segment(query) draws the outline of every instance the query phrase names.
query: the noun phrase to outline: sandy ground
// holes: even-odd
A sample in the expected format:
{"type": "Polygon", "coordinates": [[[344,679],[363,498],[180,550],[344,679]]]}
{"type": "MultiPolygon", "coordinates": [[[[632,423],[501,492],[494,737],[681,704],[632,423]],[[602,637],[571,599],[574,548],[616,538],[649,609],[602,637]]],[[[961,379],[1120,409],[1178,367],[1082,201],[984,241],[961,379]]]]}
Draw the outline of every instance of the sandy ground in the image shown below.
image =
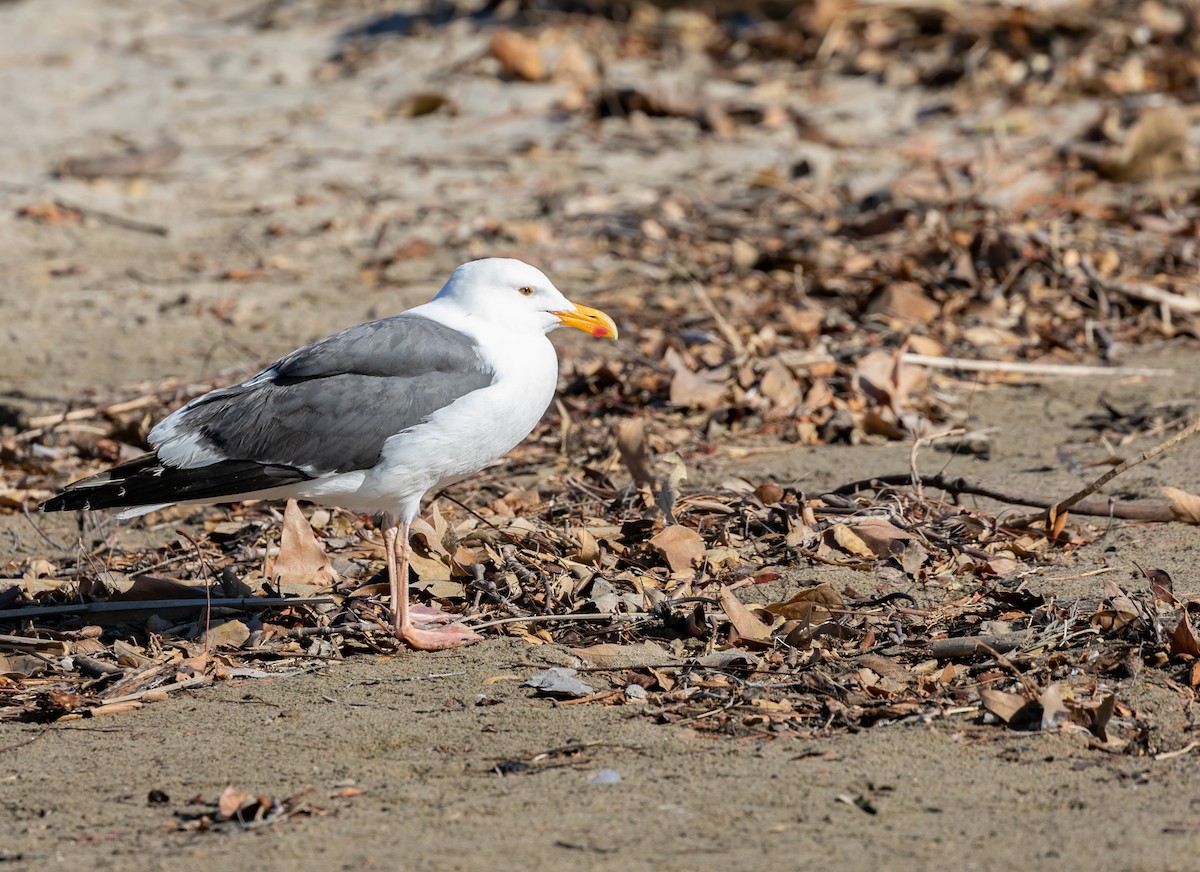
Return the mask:
{"type": "MultiPolygon", "coordinates": [[[[544,267],[571,296],[635,317],[637,266],[607,263],[579,239],[544,236],[533,223],[547,201],[633,198],[674,184],[715,185],[735,168],[787,160],[796,146],[784,133],[721,143],[676,130],[655,149],[620,148],[617,130],[546,113],[562,86],[503,83],[480,59],[487,32],[462,19],[414,39],[355,78],[314,76],[367,11],[283,4],[276,27],[257,29],[245,3],[183,4],[27,0],[0,5],[0,213],[0,401],[21,415],[114,396],[166,376],[197,380],[224,370],[247,370],[304,340],[426,298],[455,263],[479,255],[519,253],[544,267]],[[177,163],[135,182],[87,182],[50,175],[63,158],[155,141],[165,133],[185,146],[177,163]],[[406,93],[434,89],[452,95],[460,114],[391,118],[386,109],[406,93]],[[359,268],[376,250],[427,241],[429,249],[390,268],[386,281],[366,282],[359,268]],[[25,207],[50,201],[83,207],[83,222],[41,223],[17,216],[25,207]],[[101,212],[163,227],[165,235],[114,225],[101,212]],[[518,229],[497,244],[488,229],[497,221],[518,229]]],[[[301,677],[219,684],[112,720],[0,727],[0,860],[5,868],[300,869],[944,869],[1192,869],[1200,843],[1194,757],[1124,759],[1089,750],[1075,735],[1013,733],[952,718],[806,742],[713,740],[639,716],[636,707],[559,706],[498,675],[522,675],[564,656],[558,649],[495,640],[460,652],[378,659],[359,657],[301,677]],[[306,791],[313,814],[252,832],[190,832],[186,821],[230,783],[276,797],[306,791]],[[496,765],[577,745],[517,773],[500,776],[496,765]],[[619,773],[619,784],[592,783],[605,768],[619,773]],[[366,791],[350,799],[336,795],[350,785],[366,791]]],[[[1055,459],[1060,448],[1082,463],[1100,459],[1082,426],[1102,398],[1117,405],[1193,398],[1200,387],[1200,350],[1183,340],[1139,352],[1131,362],[1175,368],[1176,378],[1120,382],[1102,379],[983,389],[969,398],[973,425],[997,428],[987,462],[922,453],[921,468],[977,476],[1013,490],[1061,495],[1082,481],[1055,459]]],[[[1179,593],[1200,594],[1194,527],[1119,527],[1030,582],[1068,597],[1095,594],[1099,567],[1126,581],[1136,562],[1171,570],[1179,593]]],[[[905,470],[907,445],[782,449],[710,472],[768,476],[817,491],[859,475],[905,470]]],[[[1163,749],[1187,748],[1196,730],[1188,699],[1145,680],[1123,698],[1149,716],[1163,749]]],[[[1123,478],[1121,498],[1155,498],[1160,484],[1200,490],[1193,450],[1187,446],[1123,478]]],[[[863,135],[881,144],[917,110],[912,95],[866,106],[850,86],[828,123],[875,118],[863,135]]],[[[3,517],[2,534],[21,550],[42,548],[21,518],[3,517]]],[[[870,585],[860,574],[816,567],[793,580],[870,585]]],[[[850,172],[886,166],[886,156],[869,151],[839,158],[850,172]]]]}

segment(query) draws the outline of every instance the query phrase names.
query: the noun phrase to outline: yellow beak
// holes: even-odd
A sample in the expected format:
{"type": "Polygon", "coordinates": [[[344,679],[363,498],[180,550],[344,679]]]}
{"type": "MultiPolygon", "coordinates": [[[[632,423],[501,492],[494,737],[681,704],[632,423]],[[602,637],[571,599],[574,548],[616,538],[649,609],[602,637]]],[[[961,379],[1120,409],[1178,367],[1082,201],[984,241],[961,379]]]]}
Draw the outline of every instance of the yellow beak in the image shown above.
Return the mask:
{"type": "Polygon", "coordinates": [[[575,304],[575,311],[560,311],[551,313],[558,317],[562,324],[587,332],[596,338],[606,338],[615,339],[619,336],[616,324],[610,316],[603,312],[586,306],[575,304]]]}

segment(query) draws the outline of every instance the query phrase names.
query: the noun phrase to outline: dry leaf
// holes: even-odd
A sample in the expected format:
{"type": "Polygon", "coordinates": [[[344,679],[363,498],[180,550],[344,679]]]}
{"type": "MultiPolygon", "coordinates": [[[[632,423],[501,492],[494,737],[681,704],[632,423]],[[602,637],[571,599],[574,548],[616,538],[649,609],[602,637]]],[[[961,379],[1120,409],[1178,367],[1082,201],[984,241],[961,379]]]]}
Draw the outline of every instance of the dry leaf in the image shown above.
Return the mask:
{"type": "Polygon", "coordinates": [[[648,541],[650,544],[662,551],[672,572],[685,572],[693,569],[694,561],[705,553],[705,546],[703,540],[695,530],[678,524],[668,526],[648,541]]]}
{"type": "Polygon", "coordinates": [[[90,157],[68,158],[57,169],[58,175],[89,179],[105,177],[132,177],[154,172],[167,166],[182,154],[183,146],[167,137],[158,143],[145,149],[131,149],[123,153],[95,155],[90,157]]]}
{"type": "Polygon", "coordinates": [[[1191,626],[1189,617],[1185,612],[1171,636],[1168,649],[1172,656],[1200,659],[1200,643],[1197,639],[1194,631],[1191,626]]]}
{"type": "Polygon", "coordinates": [[[204,636],[202,641],[208,648],[241,648],[250,638],[250,630],[242,621],[234,619],[211,627],[204,636]]]}
{"type": "Polygon", "coordinates": [[[816,623],[828,620],[832,617],[831,609],[844,609],[844,600],[827,581],[815,587],[798,592],[783,603],[775,603],[765,606],[766,610],[790,621],[810,621],[816,623]],[[816,614],[812,613],[816,608],[816,614]]]}
{"type": "Polygon", "coordinates": [[[940,316],[940,306],[930,298],[921,285],[911,282],[897,281],[886,286],[869,304],[867,310],[868,314],[881,314],[900,320],[918,324],[928,324],[940,316]]]}
{"type": "Polygon", "coordinates": [[[718,602],[740,639],[744,641],[757,642],[764,642],[771,637],[773,626],[765,624],[752,613],[741,603],[727,586],[723,586],[718,595],[718,602]]]}
{"type": "Polygon", "coordinates": [[[588,695],[594,692],[594,688],[577,678],[578,673],[575,669],[567,667],[551,667],[551,668],[528,679],[523,685],[531,687],[544,694],[554,696],[580,697],[588,695]]]}
{"type": "Polygon", "coordinates": [[[645,437],[645,419],[638,417],[621,420],[616,429],[616,444],[622,461],[634,480],[638,484],[651,482],[655,478],[650,468],[645,437]]]}
{"type": "Polygon", "coordinates": [[[442,94],[434,92],[419,92],[405,96],[395,102],[390,109],[390,114],[394,116],[413,118],[431,114],[444,110],[448,115],[458,115],[458,109],[454,101],[442,94]]]}
{"type": "Polygon", "coordinates": [[[537,81],[545,77],[545,68],[539,47],[536,41],[517,32],[505,29],[497,29],[493,33],[489,43],[489,51],[499,62],[504,72],[508,75],[528,81],[537,81]]]}
{"type": "Polygon", "coordinates": [[[1177,521],[1192,524],[1200,524],[1200,497],[1177,488],[1164,485],[1161,489],[1170,502],[1171,511],[1177,521]]]}
{"type": "Polygon", "coordinates": [[[600,556],[600,547],[596,538],[587,529],[580,527],[572,531],[579,544],[579,549],[573,556],[575,561],[584,565],[597,566],[600,556]]]}
{"type": "Polygon", "coordinates": [[[874,556],[883,559],[896,556],[904,551],[906,541],[912,538],[910,534],[902,530],[883,518],[868,518],[853,526],[853,531],[874,556]]]}
{"type": "Polygon", "coordinates": [[[711,409],[720,406],[726,399],[730,374],[729,368],[724,366],[701,372],[693,372],[684,359],[675,349],[669,347],[662,361],[675,372],[670,385],[669,395],[670,401],[675,406],[688,408],[711,409]]]}
{"type": "Polygon", "coordinates": [[[1180,107],[1153,107],[1145,111],[1129,131],[1115,161],[1101,161],[1101,170],[1115,181],[1135,181],[1151,179],[1161,179],[1185,169],[1188,159],[1188,125],[1186,117],[1180,107]]]}
{"type": "Polygon", "coordinates": [[[1041,730],[1051,730],[1060,728],[1063,724],[1071,721],[1070,713],[1064,703],[1060,686],[1051,683],[1039,696],[1039,700],[1042,710],[1040,725],[1041,730]]]}
{"type": "Polygon", "coordinates": [[[1008,693],[989,688],[979,689],[979,697],[985,709],[1006,724],[1010,725],[1023,723],[1031,712],[1032,702],[1022,695],[1008,693]]]}
{"type": "Polygon", "coordinates": [[[839,523],[832,526],[832,535],[838,546],[849,553],[862,558],[875,559],[875,553],[848,525],[839,523]]]}
{"type": "Polygon", "coordinates": [[[678,452],[672,452],[663,459],[670,465],[667,474],[660,479],[656,491],[656,503],[665,516],[669,524],[677,524],[674,512],[675,504],[679,497],[678,487],[687,477],[687,468],[678,452]]]}
{"type": "Polygon", "coordinates": [[[323,546],[294,500],[288,500],[283,521],[279,555],[263,570],[266,576],[275,580],[281,588],[288,586],[306,586],[327,587],[337,580],[337,573],[333,568],[323,546]]]}

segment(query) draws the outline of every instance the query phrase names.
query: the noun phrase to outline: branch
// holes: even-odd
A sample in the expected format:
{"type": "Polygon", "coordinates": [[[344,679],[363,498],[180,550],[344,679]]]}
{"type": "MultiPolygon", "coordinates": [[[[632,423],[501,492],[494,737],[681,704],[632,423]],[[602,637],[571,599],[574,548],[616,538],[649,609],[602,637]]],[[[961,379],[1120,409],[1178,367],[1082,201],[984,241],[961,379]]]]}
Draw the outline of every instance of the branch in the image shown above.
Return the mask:
{"type": "MultiPolygon", "coordinates": [[[[872,477],[846,484],[828,492],[835,495],[846,496],[865,490],[876,490],[881,486],[924,486],[938,488],[956,497],[962,494],[980,496],[1006,504],[1033,507],[1047,510],[1061,504],[1055,500],[1037,496],[1013,494],[994,488],[976,480],[939,474],[922,474],[915,483],[911,473],[897,473],[872,477]]],[[[1076,514],[1144,521],[1174,521],[1174,515],[1169,505],[1117,502],[1103,498],[1084,500],[1090,491],[1071,504],[1076,514]]],[[[1015,521],[1005,519],[1005,526],[1029,526],[1024,517],[1015,521]]],[[[1045,514],[1039,513],[1032,518],[1041,518],[1045,514]]]]}

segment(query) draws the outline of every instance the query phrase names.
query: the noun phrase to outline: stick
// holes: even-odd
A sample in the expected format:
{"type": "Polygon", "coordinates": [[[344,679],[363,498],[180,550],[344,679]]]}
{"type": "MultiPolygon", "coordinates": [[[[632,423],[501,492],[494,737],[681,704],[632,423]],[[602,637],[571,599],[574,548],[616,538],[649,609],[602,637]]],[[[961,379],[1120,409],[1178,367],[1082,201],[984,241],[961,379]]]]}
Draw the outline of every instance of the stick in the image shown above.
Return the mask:
{"type": "Polygon", "coordinates": [[[901,358],[902,362],[931,368],[981,372],[1009,373],[1042,376],[1086,377],[1096,376],[1119,377],[1142,376],[1152,377],[1175,375],[1175,370],[1138,367],[1119,367],[1030,363],[965,359],[909,353],[904,353],[901,358]]]}
{"type": "Polygon", "coordinates": [[[1191,314],[1200,313],[1200,298],[1175,294],[1152,285],[1104,278],[1095,271],[1088,259],[1085,257],[1080,259],[1080,268],[1091,282],[1104,290],[1121,294],[1137,299],[1158,304],[1175,311],[1191,314]]]}
{"type": "MultiPolygon", "coordinates": [[[[51,606],[38,606],[0,611],[0,621],[29,617],[148,610],[164,610],[182,608],[205,608],[208,603],[203,597],[125,602],[101,602],[51,606]]],[[[333,597],[263,597],[215,598],[211,600],[211,607],[251,610],[256,610],[289,605],[329,604],[336,603],[333,597]]]]}
{"type": "Polygon", "coordinates": [[[1026,527],[1039,521],[1045,521],[1048,529],[1055,519],[1098,490],[1114,478],[1132,468],[1164,452],[1200,432],[1200,418],[1168,439],[1131,459],[1126,460],[1114,467],[1083,489],[1051,506],[1044,512],[1004,521],[1006,526],[1026,527]]]}
{"type": "MultiPolygon", "coordinates": [[[[1009,494],[975,480],[938,474],[922,474],[919,479],[921,485],[940,489],[955,496],[969,494],[995,500],[1007,504],[1049,509],[1058,504],[1055,500],[1037,496],[1009,494]]],[[[1122,503],[1101,498],[1078,501],[1073,510],[1076,514],[1130,520],[1163,522],[1174,520],[1174,514],[1168,505],[1154,504],[1122,503]]],[[[913,485],[911,473],[896,473],[873,477],[846,484],[828,492],[835,495],[849,495],[860,491],[877,489],[881,485],[896,486],[913,485]]],[[[1005,525],[1013,523],[1006,520],[1005,525]]]]}
{"type": "Polygon", "coordinates": [[[626,619],[636,619],[652,617],[649,613],[639,612],[632,613],[578,613],[559,615],[533,615],[525,617],[516,617],[504,618],[473,625],[463,625],[472,630],[477,630],[512,623],[537,623],[581,621],[616,621],[626,619]]]}
{"type": "Polygon", "coordinates": [[[61,199],[54,202],[57,207],[66,211],[75,211],[84,216],[90,216],[100,221],[120,228],[164,237],[169,234],[169,229],[165,226],[141,221],[92,208],[70,203],[61,199]]]}
{"type": "Polygon", "coordinates": [[[931,640],[929,647],[930,654],[937,659],[953,660],[994,652],[1005,653],[1016,649],[1031,636],[1028,632],[1011,633],[931,640]]]}
{"type": "Polygon", "coordinates": [[[160,396],[153,394],[148,394],[127,401],[113,403],[103,406],[76,409],[62,413],[40,416],[29,419],[27,423],[30,428],[38,428],[50,426],[66,422],[78,421],[99,416],[113,416],[151,406],[160,401],[160,396]]]}

